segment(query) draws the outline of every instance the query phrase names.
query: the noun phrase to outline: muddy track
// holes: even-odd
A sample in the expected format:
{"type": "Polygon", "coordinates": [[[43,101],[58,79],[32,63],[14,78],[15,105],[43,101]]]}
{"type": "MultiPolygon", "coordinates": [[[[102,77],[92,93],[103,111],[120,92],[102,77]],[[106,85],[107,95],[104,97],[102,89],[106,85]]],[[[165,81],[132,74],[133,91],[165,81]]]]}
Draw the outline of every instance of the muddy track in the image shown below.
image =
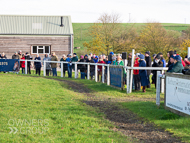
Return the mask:
{"type": "Polygon", "coordinates": [[[82,101],[88,105],[93,107],[99,109],[99,112],[103,112],[106,116],[106,120],[107,119],[113,123],[117,127],[111,130],[123,132],[122,133],[125,135],[133,138],[138,139],[139,142],[152,143],[168,143],[181,142],[179,138],[172,137],[173,134],[167,132],[157,127],[152,123],[151,123],[144,119],[137,116],[137,115],[126,109],[124,109],[115,102],[112,102],[111,100],[104,98],[99,98],[94,95],[93,96],[93,92],[82,84],[77,83],[77,82],[65,80],[55,79],[56,80],[66,82],[69,88],[72,88],[75,92],[79,92],[87,96],[86,100],[82,101]]]}

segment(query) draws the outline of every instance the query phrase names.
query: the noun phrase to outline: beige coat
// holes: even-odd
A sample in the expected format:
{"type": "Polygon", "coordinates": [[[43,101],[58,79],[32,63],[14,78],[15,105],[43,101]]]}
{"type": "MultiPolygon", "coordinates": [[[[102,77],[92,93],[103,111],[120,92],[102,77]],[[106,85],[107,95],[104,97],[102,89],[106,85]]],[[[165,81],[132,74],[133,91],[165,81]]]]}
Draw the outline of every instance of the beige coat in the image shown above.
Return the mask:
{"type": "MultiPolygon", "coordinates": [[[[51,57],[51,61],[58,61],[58,57],[56,55],[51,57]]],[[[57,68],[58,64],[56,63],[51,63],[51,68],[57,68]]]]}

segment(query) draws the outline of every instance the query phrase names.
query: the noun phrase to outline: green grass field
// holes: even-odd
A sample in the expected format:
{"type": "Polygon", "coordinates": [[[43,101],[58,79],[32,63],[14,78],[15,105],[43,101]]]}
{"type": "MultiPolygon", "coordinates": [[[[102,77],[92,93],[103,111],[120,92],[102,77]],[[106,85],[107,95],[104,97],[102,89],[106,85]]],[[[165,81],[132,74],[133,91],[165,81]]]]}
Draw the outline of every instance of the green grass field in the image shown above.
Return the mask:
{"type": "MultiPolygon", "coordinates": [[[[83,45],[84,42],[88,42],[92,39],[91,38],[88,34],[88,28],[94,24],[92,23],[73,23],[74,37],[74,47],[82,47],[79,49],[74,49],[74,52],[81,54],[79,53],[87,53],[86,49],[83,45]]],[[[185,30],[190,26],[190,24],[185,24],[169,23],[162,23],[163,27],[168,30],[180,31],[185,30]]],[[[146,24],[144,23],[122,23],[123,26],[134,27],[138,30],[136,31],[140,31],[140,29],[146,24]]]]}
{"type": "MultiPolygon", "coordinates": [[[[81,102],[85,98],[84,94],[75,92],[65,84],[61,82],[53,80],[54,79],[63,79],[60,77],[50,77],[51,79],[41,78],[35,75],[22,75],[8,74],[0,73],[0,88],[0,103],[1,101],[0,116],[1,120],[0,125],[0,142],[53,142],[51,141],[58,142],[131,142],[131,139],[121,135],[121,133],[114,132],[110,129],[114,128],[114,125],[104,118],[105,115],[81,102]],[[47,127],[49,129],[43,134],[26,134],[28,133],[20,134],[9,134],[10,130],[9,122],[12,118],[13,120],[24,119],[28,120],[35,119],[42,119],[43,122],[47,119],[48,126],[42,125],[43,127],[47,127]]],[[[190,142],[190,124],[189,126],[190,118],[188,117],[182,117],[164,109],[164,103],[162,100],[159,109],[155,103],[156,93],[153,84],[150,90],[148,88],[146,93],[138,92],[133,92],[130,94],[126,94],[126,91],[122,91],[113,88],[105,84],[89,80],[73,79],[64,78],[64,79],[82,84],[93,91],[93,94],[102,99],[118,100],[117,104],[123,108],[131,111],[141,117],[153,123],[160,128],[172,133],[177,137],[180,137],[183,142],[190,142]],[[128,101],[128,99],[133,99],[138,101],[128,101]],[[153,100],[148,101],[144,100],[149,98],[153,100]]],[[[19,125],[15,127],[21,128],[23,126],[19,125]]],[[[26,127],[32,128],[34,126],[31,125],[26,127]]],[[[11,126],[14,122],[10,122],[11,126]]],[[[163,100],[163,95],[160,96],[163,100]]],[[[41,125],[36,126],[41,127],[41,125]]]]}

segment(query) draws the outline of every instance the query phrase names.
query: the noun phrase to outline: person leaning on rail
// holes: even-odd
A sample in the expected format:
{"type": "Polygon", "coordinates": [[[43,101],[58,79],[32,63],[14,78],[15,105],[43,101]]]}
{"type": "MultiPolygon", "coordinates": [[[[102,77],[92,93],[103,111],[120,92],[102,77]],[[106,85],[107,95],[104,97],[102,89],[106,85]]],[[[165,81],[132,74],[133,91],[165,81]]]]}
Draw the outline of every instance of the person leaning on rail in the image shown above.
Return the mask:
{"type": "Polygon", "coordinates": [[[167,72],[181,73],[182,73],[183,67],[181,60],[181,57],[178,55],[177,54],[174,58],[174,64],[172,70],[171,70],[167,72]]]}

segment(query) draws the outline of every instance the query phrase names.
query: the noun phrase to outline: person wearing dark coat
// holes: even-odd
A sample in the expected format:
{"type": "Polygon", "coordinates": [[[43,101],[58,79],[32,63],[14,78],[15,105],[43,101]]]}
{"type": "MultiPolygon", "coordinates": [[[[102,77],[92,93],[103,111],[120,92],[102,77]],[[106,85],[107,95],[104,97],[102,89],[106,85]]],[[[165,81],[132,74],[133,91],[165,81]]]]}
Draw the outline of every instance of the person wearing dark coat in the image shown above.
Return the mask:
{"type": "Polygon", "coordinates": [[[181,57],[178,55],[174,57],[174,64],[172,70],[168,71],[171,72],[178,73],[182,73],[183,67],[181,60],[181,57]]]}
{"type": "MultiPolygon", "coordinates": [[[[85,77],[86,65],[84,64],[79,64],[77,65],[79,70],[80,70],[81,75],[81,79],[85,79],[85,77]]],[[[82,54],[80,57],[80,61],[78,62],[85,62],[84,56],[82,54]]]]}
{"type": "MultiPolygon", "coordinates": [[[[139,74],[141,83],[141,86],[143,86],[142,92],[146,92],[146,86],[148,85],[148,81],[147,72],[146,70],[139,70],[139,74]]],[[[139,63],[139,67],[146,67],[146,63],[144,59],[144,55],[140,54],[138,57],[140,58],[139,63]]]]}
{"type": "MultiPolygon", "coordinates": [[[[29,61],[27,61],[27,73],[30,74],[31,74],[30,65],[31,67],[31,62],[29,61]]],[[[26,52],[25,59],[26,60],[32,60],[32,57],[28,54],[30,53],[26,52]]]]}
{"type": "Polygon", "coordinates": [[[19,57],[16,51],[13,56],[12,54],[12,59],[19,59],[19,57]]]}
{"type": "MultiPolygon", "coordinates": [[[[63,75],[65,78],[65,72],[68,71],[68,65],[67,67],[68,64],[67,63],[63,63],[63,75]]],[[[65,62],[66,62],[67,57],[65,56],[67,55],[63,55],[61,59],[59,60],[65,62]]]]}
{"type": "Polygon", "coordinates": [[[173,57],[174,53],[174,51],[168,51],[167,56],[169,58],[167,66],[168,67],[172,64],[170,60],[170,57],[173,57]]]}
{"type": "MultiPolygon", "coordinates": [[[[158,56],[156,56],[153,64],[152,67],[163,67],[162,59],[161,58],[159,54],[156,55],[158,56]]],[[[155,87],[156,89],[157,75],[157,71],[159,70],[154,70],[152,71],[153,75],[152,77],[154,84],[155,82],[155,87]]]]}
{"type": "MultiPolygon", "coordinates": [[[[94,74],[95,76],[95,66],[94,65],[90,65],[90,76],[92,81],[94,74]]],[[[88,61],[86,62],[90,63],[94,63],[94,60],[90,57],[92,56],[88,56],[88,61]]],[[[86,68],[87,70],[87,67],[86,68]]]]}
{"type": "Polygon", "coordinates": [[[172,70],[174,63],[174,58],[173,54],[170,58],[170,64],[167,71],[168,72],[172,70]]]}
{"type": "Polygon", "coordinates": [[[1,60],[2,59],[7,59],[7,58],[4,52],[0,55],[1,60]]]}
{"type": "MultiPolygon", "coordinates": [[[[145,55],[146,67],[152,67],[152,61],[150,56],[150,52],[148,51],[144,53],[146,54],[145,55]]],[[[151,70],[147,70],[148,84],[147,88],[150,88],[150,80],[149,77],[150,79],[151,70]]]]}
{"type": "MultiPolygon", "coordinates": [[[[35,68],[36,70],[36,74],[40,75],[41,67],[41,62],[34,62],[35,68]]],[[[39,54],[37,54],[34,60],[41,60],[41,57],[40,59],[39,54]]]]}

